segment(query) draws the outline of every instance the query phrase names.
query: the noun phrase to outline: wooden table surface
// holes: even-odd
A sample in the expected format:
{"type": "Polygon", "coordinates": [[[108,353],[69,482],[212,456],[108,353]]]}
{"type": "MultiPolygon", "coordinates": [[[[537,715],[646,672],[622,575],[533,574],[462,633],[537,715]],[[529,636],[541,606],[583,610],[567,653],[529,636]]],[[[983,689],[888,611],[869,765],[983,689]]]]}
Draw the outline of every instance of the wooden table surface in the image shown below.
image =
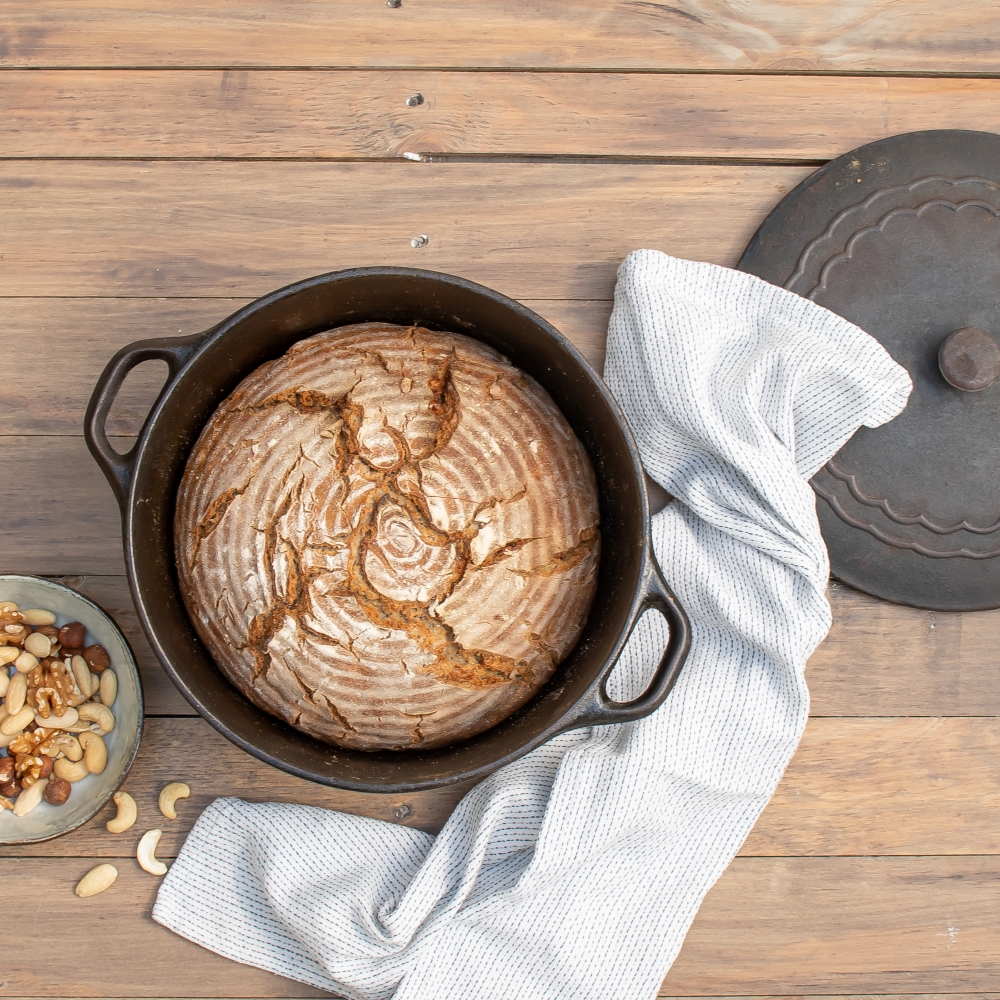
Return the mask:
{"type": "MultiPolygon", "coordinates": [[[[165,781],[183,778],[194,791],[165,829],[161,856],[175,855],[198,812],[218,794],[313,803],[436,830],[465,788],[398,797],[348,794],[308,784],[258,763],[215,734],[171,687],[140,633],[124,579],[117,508],[81,437],[82,412],[98,374],[115,349],[135,339],[198,332],[264,292],[319,272],[370,263],[418,266],[465,275],[524,301],[551,321],[600,366],[616,266],[638,246],[732,266],[767,211],[818,164],[865,141],[918,128],[1000,129],[1000,10],[981,0],[663,0],[584,0],[577,2],[387,0],[171,0],[0,0],[0,570],[65,578],[110,610],[131,639],[141,661],[149,713],[141,752],[125,786],[139,802],[140,824],[120,838],[102,830],[111,808],[78,832],[36,847],[0,849],[0,897],[5,907],[0,996],[311,997],[316,991],[212,955],[170,934],[149,918],[157,883],[134,863],[134,845],[165,781]],[[97,858],[115,858],[121,874],[112,892],[82,902],[71,889],[97,858]]],[[[666,996],[1000,995],[1000,739],[997,641],[1000,613],[937,614],[895,607],[833,584],[834,629],[808,665],[813,715],[783,782],[737,858],[708,896],[661,991],[666,996]]],[[[130,377],[109,424],[124,450],[136,432],[165,372],[151,363],[130,377]]]]}

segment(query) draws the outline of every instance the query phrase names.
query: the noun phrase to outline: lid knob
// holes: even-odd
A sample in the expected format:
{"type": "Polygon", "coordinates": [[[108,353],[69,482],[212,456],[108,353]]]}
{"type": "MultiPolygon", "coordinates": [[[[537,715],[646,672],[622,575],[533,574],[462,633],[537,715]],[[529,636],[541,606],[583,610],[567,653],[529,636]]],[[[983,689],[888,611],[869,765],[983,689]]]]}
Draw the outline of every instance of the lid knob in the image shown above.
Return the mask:
{"type": "Polygon", "coordinates": [[[990,334],[980,328],[968,327],[954,331],[945,338],[940,347],[938,357],[940,371],[948,383],[960,390],[970,392],[980,391],[990,386],[1000,378],[1000,347],[990,334]]]}

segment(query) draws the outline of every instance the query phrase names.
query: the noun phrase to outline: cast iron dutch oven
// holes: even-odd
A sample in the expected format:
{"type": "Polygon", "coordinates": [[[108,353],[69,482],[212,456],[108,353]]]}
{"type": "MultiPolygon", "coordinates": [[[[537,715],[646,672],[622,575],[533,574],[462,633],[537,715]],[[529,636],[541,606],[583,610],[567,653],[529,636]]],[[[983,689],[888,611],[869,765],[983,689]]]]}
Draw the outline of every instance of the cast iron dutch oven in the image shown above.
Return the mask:
{"type": "Polygon", "coordinates": [[[654,711],[668,695],[688,652],[688,620],[663,578],[651,549],[644,478],[635,442],[615,400],[573,346],[543,319],[506,296],[457,277],[421,270],[381,267],[332,272],[290,285],[248,305],[205,333],[189,337],[147,340],[124,347],[109,363],[94,390],[84,422],[88,446],[111,484],[121,509],[128,579],[138,615],[158,659],[184,696],[215,728],[251,754],[290,773],[328,785],[360,791],[406,792],[484,776],[568,729],[638,720],[654,711]],[[470,739],[439,749],[372,753],[342,749],[310,738],[251,704],[219,671],[188,619],[177,582],[172,531],[175,497],[190,449],[215,408],[254,368],[284,353],[293,342],[330,328],[362,321],[380,321],[462,332],[491,346],[541,383],[559,406],[591,456],[599,484],[602,548],[597,592],[581,639],[547,684],[528,703],[497,726],[470,739]],[[639,617],[649,608],[656,608],[669,620],[670,642],[646,691],[634,701],[619,704],[608,697],[605,683],[639,617]],[[122,456],[111,448],[104,430],[108,412],[129,370],[150,358],[166,361],[170,373],[132,451],[122,456]]]}

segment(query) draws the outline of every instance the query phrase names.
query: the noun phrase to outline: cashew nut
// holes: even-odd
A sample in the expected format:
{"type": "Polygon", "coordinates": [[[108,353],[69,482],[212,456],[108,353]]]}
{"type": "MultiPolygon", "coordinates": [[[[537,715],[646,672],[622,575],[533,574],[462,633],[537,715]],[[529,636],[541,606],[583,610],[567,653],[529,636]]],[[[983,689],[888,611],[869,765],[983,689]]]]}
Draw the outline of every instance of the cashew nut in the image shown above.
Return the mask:
{"type": "Polygon", "coordinates": [[[162,789],[159,795],[158,804],[161,812],[167,819],[177,819],[175,807],[176,801],[181,798],[187,798],[190,794],[190,789],[188,785],[181,782],[171,782],[162,789]]]}
{"type": "Polygon", "coordinates": [[[84,732],[93,732],[93,723],[91,723],[82,720],[71,726],[64,727],[64,731],[69,733],[78,735],[84,732]]]}
{"type": "Polygon", "coordinates": [[[117,816],[106,823],[106,829],[110,832],[116,834],[124,832],[133,826],[137,818],[137,805],[132,796],[125,792],[118,791],[113,797],[117,810],[117,816]]]}
{"type": "Polygon", "coordinates": [[[97,866],[89,871],[78,883],[75,890],[76,895],[83,897],[91,896],[104,891],[112,885],[118,876],[117,870],[113,865],[106,863],[97,866]]]}
{"type": "Polygon", "coordinates": [[[14,815],[20,818],[31,812],[42,800],[45,787],[48,783],[49,778],[40,778],[22,791],[18,795],[13,808],[14,815]]]}
{"type": "Polygon", "coordinates": [[[104,734],[113,730],[115,725],[114,715],[108,707],[102,704],[89,702],[79,706],[78,710],[80,719],[97,723],[104,734]]]}
{"type": "Polygon", "coordinates": [[[155,858],[155,850],[162,834],[162,830],[154,829],[146,832],[140,840],[137,849],[137,859],[141,867],[147,872],[154,875],[164,875],[167,871],[167,865],[155,858]]]}
{"type": "Polygon", "coordinates": [[[79,734],[78,739],[84,751],[84,761],[90,773],[99,774],[105,769],[107,762],[107,748],[101,736],[88,730],[79,734]]]}
{"type": "Polygon", "coordinates": [[[64,754],[70,761],[81,761],[83,756],[83,750],[77,739],[72,734],[65,732],[57,732],[46,738],[39,748],[39,752],[54,759],[64,754]]]}
{"type": "Polygon", "coordinates": [[[0,648],[0,666],[5,666],[17,659],[21,652],[20,648],[16,646],[4,646],[0,648]]]}
{"type": "Polygon", "coordinates": [[[68,758],[60,758],[55,760],[53,767],[55,774],[59,777],[72,783],[78,782],[90,774],[85,760],[72,761],[68,758]]]}
{"type": "Polygon", "coordinates": [[[118,687],[116,674],[111,669],[107,669],[99,675],[99,687],[101,702],[109,708],[113,705],[116,699],[118,687]]]}

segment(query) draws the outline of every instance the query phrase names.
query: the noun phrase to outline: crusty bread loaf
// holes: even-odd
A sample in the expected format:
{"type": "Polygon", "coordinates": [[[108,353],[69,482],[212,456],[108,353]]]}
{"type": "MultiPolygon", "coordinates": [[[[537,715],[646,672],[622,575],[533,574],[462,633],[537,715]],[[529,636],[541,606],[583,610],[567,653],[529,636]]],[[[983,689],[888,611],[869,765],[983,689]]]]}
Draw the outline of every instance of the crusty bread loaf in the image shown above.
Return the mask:
{"type": "Polygon", "coordinates": [[[283,357],[258,367],[215,411],[192,450],[179,491],[175,522],[175,547],[181,590],[199,635],[226,676],[254,703],[313,736],[338,745],[369,750],[438,747],[483,731],[515,711],[547,680],[578,639],[594,594],[599,554],[598,507],[594,474],[585,450],[541,386],[482,343],[460,335],[369,322],[329,331],[298,342],[283,357]]]}

